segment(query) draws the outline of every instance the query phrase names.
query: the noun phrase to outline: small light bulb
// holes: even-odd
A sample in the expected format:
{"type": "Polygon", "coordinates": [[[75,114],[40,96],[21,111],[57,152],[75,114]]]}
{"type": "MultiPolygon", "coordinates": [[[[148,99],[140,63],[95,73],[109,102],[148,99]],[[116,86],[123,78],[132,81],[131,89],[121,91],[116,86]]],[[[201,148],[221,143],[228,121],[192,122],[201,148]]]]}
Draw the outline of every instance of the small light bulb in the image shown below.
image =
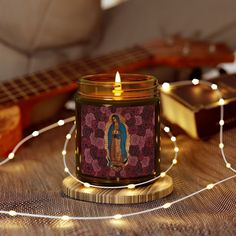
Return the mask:
{"type": "Polygon", "coordinates": [[[135,188],[135,184],[130,184],[126,187],[128,187],[128,189],[134,189],[135,188]]]}
{"type": "Polygon", "coordinates": [[[66,155],[67,152],[65,151],[67,150],[63,150],[62,153],[63,156],[66,155]]]}
{"type": "Polygon", "coordinates": [[[177,160],[175,159],[173,159],[172,162],[173,164],[177,164],[177,160]]]}
{"type": "Polygon", "coordinates": [[[70,219],[70,217],[66,215],[64,215],[60,218],[63,220],[65,220],[65,221],[70,219]]]}
{"type": "Polygon", "coordinates": [[[39,135],[39,131],[34,131],[32,134],[33,137],[35,137],[39,135]]]}
{"type": "Polygon", "coordinates": [[[220,143],[219,146],[220,149],[223,149],[224,148],[224,144],[222,143],[220,143]]]}
{"type": "Polygon", "coordinates": [[[11,153],[9,153],[8,157],[9,159],[13,159],[15,155],[12,151],[11,153]]]}
{"type": "Polygon", "coordinates": [[[68,173],[69,171],[70,170],[66,167],[65,166],[64,171],[68,173]]]}
{"type": "Polygon", "coordinates": [[[195,85],[199,84],[199,80],[195,78],[192,80],[192,84],[195,85]]]}
{"type": "Polygon", "coordinates": [[[172,136],[171,139],[172,142],[175,142],[176,141],[176,137],[174,136],[172,136]]]}
{"type": "Polygon", "coordinates": [[[122,215],[121,214],[117,214],[112,217],[117,220],[122,218],[122,215]]]}
{"type": "Polygon", "coordinates": [[[91,185],[90,184],[86,182],[87,183],[83,183],[84,187],[89,188],[91,185]]]}
{"type": "Polygon", "coordinates": [[[70,140],[71,138],[71,134],[67,134],[66,137],[67,140],[70,140]]]}
{"type": "Polygon", "coordinates": [[[174,150],[176,153],[179,152],[179,148],[177,147],[175,147],[174,150]]]}
{"type": "Polygon", "coordinates": [[[225,103],[225,102],[223,98],[220,98],[222,99],[218,99],[220,100],[218,101],[220,105],[224,105],[225,103]]]}
{"type": "Polygon", "coordinates": [[[219,122],[220,126],[223,126],[224,124],[224,120],[220,120],[219,122]]]}
{"type": "Polygon", "coordinates": [[[12,210],[10,210],[8,214],[11,216],[16,216],[17,214],[17,212],[12,210]]]}
{"type": "Polygon", "coordinates": [[[212,189],[214,186],[214,184],[208,184],[206,188],[208,189],[212,189]]]}
{"type": "Polygon", "coordinates": [[[57,122],[58,126],[63,126],[65,124],[64,120],[60,120],[57,122]]]}
{"type": "Polygon", "coordinates": [[[227,168],[231,168],[231,164],[229,163],[227,163],[226,166],[227,168]]]}
{"type": "Polygon", "coordinates": [[[168,133],[170,132],[170,128],[166,126],[165,128],[164,126],[164,130],[167,134],[168,133]]]}
{"type": "Polygon", "coordinates": [[[163,87],[161,89],[166,92],[169,92],[170,90],[170,84],[166,82],[164,82],[161,87],[163,87]]]}
{"type": "Polygon", "coordinates": [[[166,175],[166,173],[165,172],[161,172],[160,177],[165,177],[166,175]]]}
{"type": "Polygon", "coordinates": [[[166,209],[167,208],[168,208],[173,204],[169,203],[167,203],[162,206],[162,207],[166,209]]]}
{"type": "Polygon", "coordinates": [[[218,88],[219,87],[215,84],[212,84],[211,86],[212,90],[217,90],[218,88]]]}

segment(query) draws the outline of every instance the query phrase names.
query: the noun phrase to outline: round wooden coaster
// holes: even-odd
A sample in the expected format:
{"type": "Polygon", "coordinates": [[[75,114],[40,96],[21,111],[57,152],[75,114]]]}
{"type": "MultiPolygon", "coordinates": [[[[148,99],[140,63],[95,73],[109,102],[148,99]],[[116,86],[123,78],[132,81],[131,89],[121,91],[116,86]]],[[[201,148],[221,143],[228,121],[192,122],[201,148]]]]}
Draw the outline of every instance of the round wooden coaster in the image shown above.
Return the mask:
{"type": "Polygon", "coordinates": [[[138,187],[134,189],[102,189],[90,187],[85,187],[70,176],[65,178],[63,181],[63,192],[68,196],[75,199],[93,202],[99,203],[120,204],[129,204],[142,203],[159,199],[164,197],[170,194],[173,190],[173,182],[170,176],[166,175],[165,177],[161,178],[154,182],[146,186],[138,187]]]}

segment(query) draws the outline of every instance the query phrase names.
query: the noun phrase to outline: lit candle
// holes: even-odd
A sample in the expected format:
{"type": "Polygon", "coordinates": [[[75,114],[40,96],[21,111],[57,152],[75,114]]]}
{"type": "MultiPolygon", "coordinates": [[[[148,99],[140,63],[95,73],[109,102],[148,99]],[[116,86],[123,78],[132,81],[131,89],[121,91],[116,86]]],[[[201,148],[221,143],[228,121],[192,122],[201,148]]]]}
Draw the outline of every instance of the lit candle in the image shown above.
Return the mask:
{"type": "Polygon", "coordinates": [[[116,72],[115,80],[114,89],[112,91],[114,95],[114,96],[118,97],[122,95],[123,92],[122,87],[121,78],[119,72],[116,72]]]}
{"type": "Polygon", "coordinates": [[[117,71],[116,76],[107,74],[95,75],[82,77],[79,81],[79,88],[76,97],[76,123],[77,127],[76,142],[76,173],[78,178],[84,182],[105,185],[126,185],[130,188],[134,187],[136,183],[148,180],[160,174],[160,156],[159,154],[160,142],[159,97],[157,91],[158,84],[156,79],[152,76],[128,74],[119,74],[117,71]]]}

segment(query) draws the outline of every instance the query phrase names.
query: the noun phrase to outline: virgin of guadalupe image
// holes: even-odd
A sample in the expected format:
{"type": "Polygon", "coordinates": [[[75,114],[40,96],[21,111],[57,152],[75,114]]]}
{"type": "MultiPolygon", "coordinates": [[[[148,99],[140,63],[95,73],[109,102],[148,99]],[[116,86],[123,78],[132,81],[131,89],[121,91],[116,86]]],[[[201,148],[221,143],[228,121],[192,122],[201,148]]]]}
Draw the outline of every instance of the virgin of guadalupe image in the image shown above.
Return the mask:
{"type": "Polygon", "coordinates": [[[122,123],[118,115],[112,115],[111,119],[112,123],[109,128],[108,133],[108,154],[109,152],[108,161],[108,166],[110,166],[116,169],[116,168],[120,168],[126,164],[128,160],[126,148],[127,134],[125,125],[122,123]]]}

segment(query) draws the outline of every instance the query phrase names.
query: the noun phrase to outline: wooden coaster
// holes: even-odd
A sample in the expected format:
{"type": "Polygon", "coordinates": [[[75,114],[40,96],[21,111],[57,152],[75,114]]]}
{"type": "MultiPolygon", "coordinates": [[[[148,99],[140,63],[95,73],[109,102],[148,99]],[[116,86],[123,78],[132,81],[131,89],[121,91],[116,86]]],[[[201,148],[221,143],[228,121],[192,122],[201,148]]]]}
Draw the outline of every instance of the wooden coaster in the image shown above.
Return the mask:
{"type": "Polygon", "coordinates": [[[170,176],[166,175],[165,177],[161,178],[154,182],[146,186],[141,187],[137,187],[134,189],[102,189],[90,187],[85,187],[70,176],[65,178],[63,181],[63,192],[68,196],[75,199],[93,202],[99,203],[120,204],[129,204],[142,203],[159,199],[164,197],[170,194],[173,190],[173,182],[170,176]]]}

